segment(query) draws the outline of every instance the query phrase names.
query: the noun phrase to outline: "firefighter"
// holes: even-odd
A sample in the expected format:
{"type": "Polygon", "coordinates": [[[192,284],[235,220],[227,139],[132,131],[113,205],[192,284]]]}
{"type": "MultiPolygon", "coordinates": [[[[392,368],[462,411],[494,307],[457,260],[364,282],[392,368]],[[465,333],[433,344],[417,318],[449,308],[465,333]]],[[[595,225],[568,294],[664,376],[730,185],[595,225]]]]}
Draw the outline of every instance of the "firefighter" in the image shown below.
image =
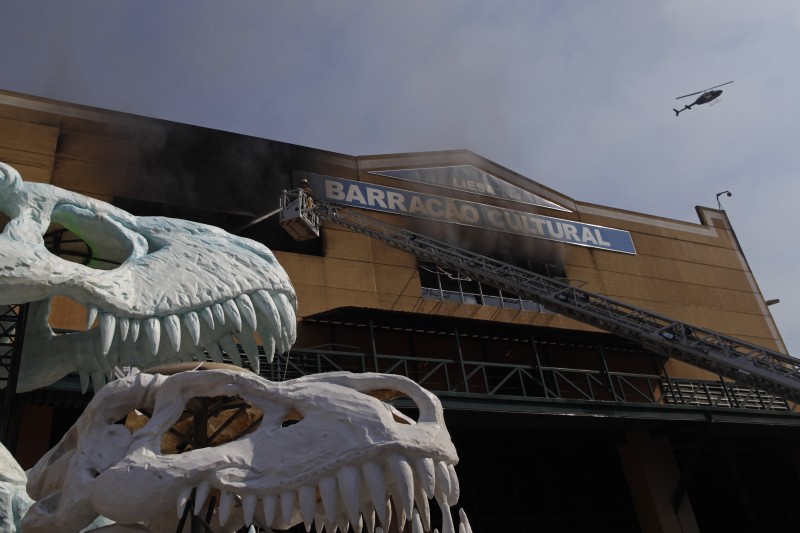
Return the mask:
{"type": "Polygon", "coordinates": [[[303,195],[305,199],[305,205],[307,209],[311,209],[313,207],[313,203],[312,190],[307,179],[302,179],[300,182],[300,190],[303,195]]]}

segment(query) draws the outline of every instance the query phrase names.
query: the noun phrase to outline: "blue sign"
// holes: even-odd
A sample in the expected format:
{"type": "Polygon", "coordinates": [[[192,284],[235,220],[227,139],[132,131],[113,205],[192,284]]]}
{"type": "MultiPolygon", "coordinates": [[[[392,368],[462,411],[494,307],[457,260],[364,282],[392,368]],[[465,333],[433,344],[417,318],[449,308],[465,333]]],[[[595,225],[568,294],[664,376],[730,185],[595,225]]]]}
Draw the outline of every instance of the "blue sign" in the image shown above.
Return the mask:
{"type": "Polygon", "coordinates": [[[475,227],[589,247],[631,254],[636,253],[631,236],[627,231],[508,209],[472,202],[448,198],[329,176],[310,174],[310,183],[315,197],[331,203],[475,227]]]}

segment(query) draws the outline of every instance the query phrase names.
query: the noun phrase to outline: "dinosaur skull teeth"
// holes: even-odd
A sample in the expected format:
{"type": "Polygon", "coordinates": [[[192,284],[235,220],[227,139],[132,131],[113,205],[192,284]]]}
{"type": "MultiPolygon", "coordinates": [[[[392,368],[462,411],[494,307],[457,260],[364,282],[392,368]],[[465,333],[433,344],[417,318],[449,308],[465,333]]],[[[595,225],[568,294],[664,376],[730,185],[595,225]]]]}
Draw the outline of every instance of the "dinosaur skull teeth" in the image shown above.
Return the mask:
{"type": "Polygon", "coordinates": [[[275,339],[276,349],[281,353],[288,351],[296,336],[295,312],[287,297],[282,293],[271,294],[266,290],[259,290],[250,295],[242,294],[237,297],[184,313],[157,317],[134,318],[118,317],[109,312],[102,312],[95,306],[88,306],[87,330],[99,319],[102,355],[108,355],[115,338],[120,342],[125,342],[130,332],[131,342],[137,342],[140,331],[144,331],[151,356],[157,356],[161,347],[162,333],[165,333],[173,352],[180,353],[184,341],[182,331],[186,332],[194,346],[198,346],[206,331],[212,331],[228,324],[226,331],[237,334],[246,333],[259,333],[275,339]]]}
{"type": "MultiPolygon", "coordinates": [[[[313,524],[317,531],[348,531],[349,526],[359,533],[366,523],[367,531],[389,531],[389,526],[394,518],[403,529],[405,522],[411,522],[411,533],[422,533],[431,531],[430,499],[435,500],[441,509],[443,520],[443,533],[456,533],[449,508],[459,500],[459,483],[453,464],[425,457],[412,461],[402,455],[392,455],[382,464],[374,462],[364,463],[361,467],[345,466],[333,475],[321,478],[316,483],[266,494],[255,494],[244,491],[235,492],[224,487],[217,489],[217,518],[221,524],[227,524],[234,513],[248,527],[254,522],[264,527],[280,529],[302,521],[309,532],[313,524]]],[[[187,486],[179,493],[176,506],[178,518],[183,515],[193,492],[195,496],[194,513],[199,515],[213,489],[210,481],[202,481],[196,486],[187,486]]],[[[460,510],[459,533],[472,533],[464,511],[460,510]]]]}
{"type": "MultiPolygon", "coordinates": [[[[50,338],[59,343],[59,337],[90,335],[86,350],[93,351],[94,371],[79,370],[84,392],[88,387],[90,376],[97,389],[103,385],[115,366],[147,367],[169,362],[194,360],[222,362],[225,353],[233,364],[242,366],[242,353],[248,360],[253,371],[259,373],[259,343],[262,347],[268,362],[272,362],[275,353],[285,353],[290,349],[296,338],[296,316],[292,298],[282,292],[263,289],[177,314],[164,316],[136,317],[119,316],[90,304],[87,309],[87,332],[75,332],[50,338]],[[99,327],[91,328],[97,322],[99,327]]],[[[45,328],[48,318],[43,309],[39,327],[45,328]]]]}

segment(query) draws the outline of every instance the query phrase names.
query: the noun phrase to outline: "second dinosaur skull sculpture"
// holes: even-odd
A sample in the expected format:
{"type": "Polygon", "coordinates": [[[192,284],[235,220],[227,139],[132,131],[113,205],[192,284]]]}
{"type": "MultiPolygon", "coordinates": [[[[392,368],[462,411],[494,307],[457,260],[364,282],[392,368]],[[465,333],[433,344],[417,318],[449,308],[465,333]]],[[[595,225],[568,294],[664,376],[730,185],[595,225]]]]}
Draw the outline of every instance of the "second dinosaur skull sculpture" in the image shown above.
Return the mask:
{"type": "Polygon", "coordinates": [[[23,182],[17,170],[0,162],[0,212],[10,219],[0,236],[0,304],[31,304],[18,387],[20,393],[47,385],[77,370],[86,389],[90,375],[98,390],[115,366],[131,365],[146,368],[164,362],[197,359],[222,361],[223,351],[239,364],[238,340],[256,372],[258,367],[258,335],[268,357],[288,350],[296,338],[296,297],[287,275],[268,248],[259,243],[229,234],[220,229],[198,223],[162,217],[137,217],[111,205],[49,185],[23,182]],[[91,248],[93,256],[116,259],[120,265],[106,271],[62,259],[49,251],[42,236],[54,222],[79,235],[91,248]],[[66,335],[55,335],[48,322],[51,298],[61,295],[69,298],[88,309],[88,329],[98,318],[100,327],[66,335]]]}
{"type": "MultiPolygon", "coordinates": [[[[152,532],[173,532],[192,496],[195,512],[206,513],[213,500],[214,531],[231,532],[251,523],[278,531],[302,522],[318,531],[377,531],[380,525],[386,532],[392,519],[416,533],[431,531],[429,500],[435,500],[442,510],[442,533],[455,533],[449,509],[459,498],[459,483],[453,467],[459,460],[449,436],[438,399],[412,381],[399,375],[328,373],[275,383],[250,373],[227,370],[194,370],[169,376],[142,374],[110,382],[98,393],[72,429],[29,473],[28,493],[37,500],[22,522],[25,532],[78,531],[100,514],[121,524],[140,524],[152,532]],[[259,411],[263,417],[253,430],[221,445],[168,454],[163,448],[164,437],[190,402],[200,397],[237,397],[259,411]],[[420,412],[415,421],[380,399],[399,396],[409,398],[420,412]],[[152,414],[143,426],[131,429],[121,422],[134,410],[152,414]]],[[[465,515],[461,512],[460,532],[472,532],[465,515]]]]}

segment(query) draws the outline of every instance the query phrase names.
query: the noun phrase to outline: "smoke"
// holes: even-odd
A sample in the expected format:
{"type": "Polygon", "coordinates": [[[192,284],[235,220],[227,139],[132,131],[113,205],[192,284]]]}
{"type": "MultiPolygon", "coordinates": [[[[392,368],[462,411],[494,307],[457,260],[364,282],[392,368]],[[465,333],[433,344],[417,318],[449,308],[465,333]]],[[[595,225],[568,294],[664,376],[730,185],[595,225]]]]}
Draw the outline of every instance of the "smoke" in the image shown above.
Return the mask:
{"type": "MultiPolygon", "coordinates": [[[[429,154],[428,170],[417,169],[423,177],[405,181],[387,177],[385,173],[391,174],[391,169],[385,169],[369,175],[369,181],[393,187],[415,190],[438,196],[459,198],[463,200],[528,212],[538,212],[519,203],[503,199],[499,190],[494,192],[499,196],[472,196],[464,181],[482,182],[482,178],[476,174],[476,170],[487,173],[490,177],[517,187],[538,197],[532,182],[500,168],[493,168],[490,162],[482,162],[472,153],[461,150],[429,154]],[[454,184],[461,184],[458,188],[450,187],[454,184]],[[436,177],[452,179],[437,180],[436,177]]],[[[563,265],[567,254],[565,245],[542,239],[495,231],[465,225],[404,217],[399,223],[415,231],[442,240],[454,246],[496,257],[508,259],[517,264],[531,261],[563,265]]],[[[493,187],[500,188],[502,184],[494,182],[493,187]]],[[[408,170],[399,167],[393,170],[408,170]]],[[[551,215],[557,212],[546,212],[551,215]]]]}
{"type": "Polygon", "coordinates": [[[143,145],[138,164],[141,181],[134,194],[140,199],[250,216],[262,214],[278,205],[280,191],[291,186],[291,147],[284,144],[252,137],[202,128],[163,122],[162,126],[163,142],[157,145],[143,145]]]}

